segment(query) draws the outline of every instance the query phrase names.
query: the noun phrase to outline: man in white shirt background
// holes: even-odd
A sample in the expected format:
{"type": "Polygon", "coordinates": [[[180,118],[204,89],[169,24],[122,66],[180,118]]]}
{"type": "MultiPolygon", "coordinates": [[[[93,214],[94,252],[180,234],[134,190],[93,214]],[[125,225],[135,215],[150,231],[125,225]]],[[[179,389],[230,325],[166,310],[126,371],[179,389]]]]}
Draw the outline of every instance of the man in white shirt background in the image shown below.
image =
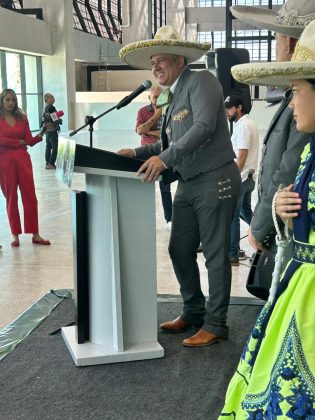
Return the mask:
{"type": "Polygon", "coordinates": [[[259,141],[259,137],[258,130],[254,122],[248,115],[248,110],[245,109],[244,102],[240,96],[236,95],[230,95],[225,100],[225,105],[227,118],[233,123],[233,132],[231,138],[234,151],[236,155],[236,162],[240,171],[242,182],[242,188],[241,193],[236,210],[235,210],[231,227],[231,236],[230,259],[231,265],[235,266],[239,265],[240,238],[240,218],[249,225],[252,217],[251,198],[252,192],[255,187],[256,170],[258,161],[259,141]]]}

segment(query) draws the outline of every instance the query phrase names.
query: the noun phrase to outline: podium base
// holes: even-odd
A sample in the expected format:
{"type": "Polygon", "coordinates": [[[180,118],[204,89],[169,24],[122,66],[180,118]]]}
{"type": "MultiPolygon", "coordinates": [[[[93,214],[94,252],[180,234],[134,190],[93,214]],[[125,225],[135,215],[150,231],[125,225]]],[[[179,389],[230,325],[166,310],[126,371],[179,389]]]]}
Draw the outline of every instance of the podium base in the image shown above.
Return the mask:
{"type": "Polygon", "coordinates": [[[118,352],[112,347],[87,342],[83,344],[78,344],[76,338],[76,326],[70,327],[63,327],[61,331],[65,342],[76,365],[77,366],[88,366],[102,364],[106,364],[130,361],[142,360],[158,358],[162,358],[164,355],[164,349],[158,342],[140,343],[131,345],[122,352],[118,352]]]}

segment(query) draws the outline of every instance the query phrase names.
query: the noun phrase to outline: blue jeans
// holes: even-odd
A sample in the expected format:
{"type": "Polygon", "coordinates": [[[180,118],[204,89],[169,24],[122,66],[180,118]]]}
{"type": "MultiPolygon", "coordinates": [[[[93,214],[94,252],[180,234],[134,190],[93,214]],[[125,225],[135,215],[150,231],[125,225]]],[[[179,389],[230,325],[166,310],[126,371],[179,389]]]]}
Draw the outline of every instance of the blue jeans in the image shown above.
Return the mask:
{"type": "Polygon", "coordinates": [[[46,145],[45,156],[46,164],[55,164],[58,148],[58,132],[56,131],[47,131],[46,134],[46,145]]]}
{"type": "Polygon", "coordinates": [[[237,206],[234,212],[233,217],[231,228],[231,236],[230,257],[238,257],[240,248],[240,218],[244,221],[249,225],[251,221],[253,213],[251,207],[251,196],[253,189],[254,191],[255,183],[252,178],[250,179],[246,179],[243,183],[242,181],[241,194],[237,206]]]}
{"type": "Polygon", "coordinates": [[[161,180],[160,185],[160,189],[164,213],[164,217],[166,221],[166,222],[170,222],[172,219],[172,202],[171,189],[171,185],[169,184],[164,184],[161,180]]]}

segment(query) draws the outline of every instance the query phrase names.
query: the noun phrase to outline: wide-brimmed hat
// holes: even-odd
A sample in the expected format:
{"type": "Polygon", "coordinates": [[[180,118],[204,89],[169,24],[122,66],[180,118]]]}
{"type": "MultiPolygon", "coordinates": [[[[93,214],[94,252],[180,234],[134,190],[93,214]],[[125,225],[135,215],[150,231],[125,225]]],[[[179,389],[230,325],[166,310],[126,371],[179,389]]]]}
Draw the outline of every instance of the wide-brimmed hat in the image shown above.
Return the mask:
{"type": "Polygon", "coordinates": [[[151,69],[151,57],[155,54],[169,54],[183,56],[186,58],[187,64],[195,61],[202,57],[211,47],[211,43],[200,43],[188,41],[184,41],[176,30],[171,26],[163,26],[157,30],[154,39],[145,40],[132,43],[125,46],[120,50],[119,54],[122,61],[133,67],[143,69],[151,69]]]}
{"type": "Polygon", "coordinates": [[[231,70],[233,77],[238,81],[244,83],[260,85],[289,86],[292,80],[305,79],[315,79],[315,19],[304,30],[299,41],[297,42],[294,53],[290,62],[251,63],[233,66],[231,70]]]}
{"type": "Polygon", "coordinates": [[[280,33],[298,39],[301,35],[304,29],[311,21],[315,19],[315,0],[287,0],[284,5],[280,8],[278,12],[266,8],[249,6],[234,6],[230,7],[231,13],[238,19],[253,26],[263,29],[280,33]]]}

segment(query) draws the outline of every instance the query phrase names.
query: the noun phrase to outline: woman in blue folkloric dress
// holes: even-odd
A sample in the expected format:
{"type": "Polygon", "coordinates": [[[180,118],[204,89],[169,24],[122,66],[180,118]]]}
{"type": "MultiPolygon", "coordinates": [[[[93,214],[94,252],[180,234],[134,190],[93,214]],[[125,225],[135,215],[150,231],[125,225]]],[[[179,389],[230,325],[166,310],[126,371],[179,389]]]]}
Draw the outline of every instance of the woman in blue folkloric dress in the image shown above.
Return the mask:
{"type": "Polygon", "coordinates": [[[253,420],[300,419],[315,420],[315,134],[315,20],[308,25],[303,33],[290,63],[285,62],[261,64],[250,64],[233,67],[232,73],[237,80],[254,84],[285,85],[291,84],[293,94],[291,104],[299,131],[310,133],[310,142],[306,147],[302,155],[301,164],[294,185],[289,186],[278,192],[276,202],[276,212],[283,219],[289,218],[293,221],[294,243],[294,254],[282,277],[273,303],[267,303],[260,314],[242,354],[236,371],[228,387],[225,404],[219,419],[253,420]]]}

